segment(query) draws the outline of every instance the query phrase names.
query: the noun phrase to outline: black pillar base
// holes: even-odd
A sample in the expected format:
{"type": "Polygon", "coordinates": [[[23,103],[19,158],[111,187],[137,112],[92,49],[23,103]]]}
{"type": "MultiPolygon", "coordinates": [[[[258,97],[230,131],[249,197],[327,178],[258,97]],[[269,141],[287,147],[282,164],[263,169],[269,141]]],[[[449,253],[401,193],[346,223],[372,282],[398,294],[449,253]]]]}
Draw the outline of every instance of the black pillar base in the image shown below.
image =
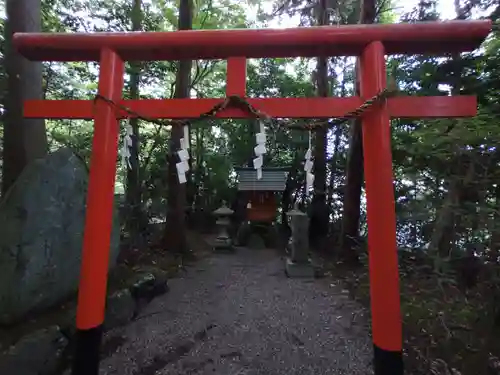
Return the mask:
{"type": "Polygon", "coordinates": [[[375,375],[403,375],[404,373],[403,359],[401,351],[390,351],[382,349],[374,345],[374,371],[375,375]]]}
{"type": "Polygon", "coordinates": [[[100,351],[101,341],[103,332],[103,328],[102,324],[94,328],[86,330],[77,329],[75,336],[74,359],[73,357],[72,375],[98,375],[99,371],[100,351]]]}

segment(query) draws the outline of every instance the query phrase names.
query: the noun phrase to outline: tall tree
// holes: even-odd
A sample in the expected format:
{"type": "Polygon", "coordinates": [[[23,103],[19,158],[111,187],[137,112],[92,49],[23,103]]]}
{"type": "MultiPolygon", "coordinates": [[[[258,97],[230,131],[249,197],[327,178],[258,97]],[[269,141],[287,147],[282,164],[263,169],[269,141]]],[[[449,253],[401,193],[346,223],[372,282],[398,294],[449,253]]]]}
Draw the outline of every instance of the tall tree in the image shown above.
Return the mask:
{"type": "MultiPolygon", "coordinates": [[[[357,255],[352,251],[357,242],[359,233],[361,202],[361,197],[363,181],[363,158],[362,135],[362,125],[361,120],[356,119],[351,127],[350,132],[349,152],[346,169],[346,182],[344,196],[341,241],[341,250],[344,256],[348,259],[357,262],[357,255]]],[[[360,23],[365,24],[375,23],[376,14],[376,0],[363,0],[361,6],[360,23]]],[[[359,73],[359,61],[356,65],[356,95],[360,96],[359,73]]]]}
{"type": "MultiPolygon", "coordinates": [[[[329,211],[326,202],[326,167],[327,135],[328,129],[325,127],[315,131],[314,150],[314,194],[312,203],[310,209],[310,221],[309,240],[312,247],[319,249],[323,249],[328,234],[329,222],[329,211]]],[[[319,56],[317,60],[317,66],[315,74],[316,87],[318,96],[323,97],[329,96],[328,73],[328,60],[326,56],[319,56]]],[[[327,0],[320,0],[316,7],[316,23],[320,26],[324,26],[329,24],[327,0]]]]}
{"type": "MultiPolygon", "coordinates": [[[[450,180],[448,193],[438,214],[429,246],[429,250],[435,253],[436,257],[435,265],[439,266],[439,259],[449,256],[453,249],[453,243],[456,238],[456,234],[461,218],[459,212],[467,198],[467,193],[471,188],[472,184],[477,180],[477,171],[478,167],[475,161],[476,157],[469,157],[465,158],[460,154],[464,154],[460,147],[456,147],[456,159],[461,160],[454,176],[450,176],[450,180]]],[[[465,65],[459,54],[453,54],[449,62],[450,78],[449,82],[452,95],[460,95],[463,84],[462,76],[465,69],[465,65]]],[[[457,20],[464,20],[468,18],[474,6],[474,2],[467,3],[462,7],[459,0],[454,0],[455,11],[457,20]]],[[[458,123],[457,119],[452,119],[445,133],[450,134],[458,123]]]]}
{"type": "MultiPolygon", "coordinates": [[[[181,126],[172,126],[171,139],[169,150],[168,165],[168,207],[166,225],[166,230],[164,235],[163,244],[165,249],[173,252],[186,253],[189,251],[187,242],[186,233],[185,211],[186,207],[186,189],[185,184],[179,184],[176,166],[177,160],[176,152],[180,147],[180,141],[183,136],[183,130],[181,126]]],[[[176,78],[176,82],[174,98],[185,98],[189,97],[192,61],[188,60],[184,60],[179,62],[176,78]]],[[[188,30],[192,28],[192,0],[180,0],[178,30],[188,30]]]]}
{"type": "MultiPolygon", "coordinates": [[[[327,132],[327,128],[323,128],[315,132],[314,161],[314,172],[315,176],[314,185],[315,194],[325,203],[326,171],[327,132]]],[[[317,95],[321,97],[325,97],[329,96],[328,83],[328,60],[326,56],[319,56],[317,60],[316,77],[316,81],[317,95]]],[[[316,9],[317,25],[324,26],[329,24],[329,20],[327,6],[327,0],[320,0],[316,9]]]]}
{"type": "MultiPolygon", "coordinates": [[[[330,209],[333,209],[335,185],[335,180],[337,176],[338,172],[337,168],[338,166],[340,147],[340,142],[343,132],[343,127],[338,125],[334,132],[334,136],[333,155],[330,161],[330,173],[328,187],[328,195],[327,204],[330,209]]],[[[342,64],[342,80],[340,84],[340,97],[345,97],[347,92],[346,86],[347,64],[348,57],[344,57],[342,64]]]]}
{"type": "MultiPolygon", "coordinates": [[[[129,212],[127,216],[127,224],[131,239],[135,242],[142,231],[142,221],[141,195],[141,186],[139,158],[139,118],[130,118],[130,124],[133,132],[132,139],[132,144],[130,148],[130,164],[131,168],[127,168],[126,192],[126,201],[129,208],[129,212]]],[[[130,67],[130,99],[139,99],[140,93],[140,75],[141,65],[137,62],[131,62],[130,67]]],[[[141,0],[133,0],[131,12],[132,31],[140,31],[142,27],[142,19],[141,0]]]]}
{"type": "Polygon", "coordinates": [[[5,62],[7,77],[7,89],[8,95],[4,96],[5,115],[4,119],[3,172],[2,194],[6,193],[29,162],[35,159],[43,157],[47,154],[47,138],[44,119],[23,119],[23,102],[28,99],[42,99],[43,94],[42,85],[42,64],[38,62],[30,62],[19,54],[14,48],[12,42],[12,37],[15,32],[41,32],[41,0],[6,0],[6,13],[7,17],[5,31],[5,62]]]}

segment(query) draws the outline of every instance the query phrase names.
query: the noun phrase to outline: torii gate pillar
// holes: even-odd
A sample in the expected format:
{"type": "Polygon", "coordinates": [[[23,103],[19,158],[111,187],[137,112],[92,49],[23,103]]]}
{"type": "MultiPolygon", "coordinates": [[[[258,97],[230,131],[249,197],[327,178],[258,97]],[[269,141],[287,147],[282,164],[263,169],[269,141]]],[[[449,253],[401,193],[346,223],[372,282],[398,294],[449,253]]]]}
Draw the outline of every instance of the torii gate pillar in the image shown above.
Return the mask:
{"type": "MultiPolygon", "coordinates": [[[[362,125],[365,180],[365,186],[367,201],[368,242],[369,254],[370,284],[372,324],[372,334],[374,346],[374,360],[375,374],[403,374],[402,345],[402,326],[401,321],[398,258],[396,243],[396,222],[393,179],[390,120],[386,101],[381,101],[363,116],[362,125]]],[[[378,41],[367,45],[360,58],[360,89],[362,97],[371,97],[382,91],[386,86],[386,69],[383,44],[378,41]]]]}

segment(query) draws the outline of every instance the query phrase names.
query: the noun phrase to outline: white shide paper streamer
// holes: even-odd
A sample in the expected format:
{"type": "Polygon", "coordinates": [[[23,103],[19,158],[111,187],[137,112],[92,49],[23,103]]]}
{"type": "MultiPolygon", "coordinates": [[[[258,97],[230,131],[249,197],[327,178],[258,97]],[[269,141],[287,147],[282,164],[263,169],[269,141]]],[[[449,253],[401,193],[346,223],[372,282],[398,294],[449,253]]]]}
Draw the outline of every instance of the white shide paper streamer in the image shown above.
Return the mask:
{"type": "Polygon", "coordinates": [[[263,155],[267,153],[266,146],[266,141],[265,126],[263,121],[260,121],[259,126],[260,124],[260,131],[256,135],[256,145],[254,151],[256,156],[253,160],[253,166],[256,171],[257,175],[257,180],[263,179],[262,178],[263,155]]]}
{"type": "Polygon", "coordinates": [[[307,151],[306,152],[305,157],[304,170],[306,173],[306,195],[310,194],[309,193],[309,190],[313,187],[314,179],[315,176],[312,172],[313,168],[311,139],[312,135],[311,131],[309,131],[309,146],[307,151]]]}
{"type": "Polygon", "coordinates": [[[130,124],[130,120],[127,124],[126,129],[126,133],[123,139],[123,141],[122,148],[120,152],[121,160],[123,167],[127,169],[132,169],[132,166],[130,160],[131,154],[130,149],[132,146],[132,140],[133,130],[131,125],[130,124]]]}
{"type": "Polygon", "coordinates": [[[189,128],[186,124],[183,128],[183,138],[180,139],[180,149],[177,153],[180,161],[176,165],[179,183],[183,184],[187,182],[186,174],[189,170],[189,161],[190,157],[189,152],[189,128]]]}

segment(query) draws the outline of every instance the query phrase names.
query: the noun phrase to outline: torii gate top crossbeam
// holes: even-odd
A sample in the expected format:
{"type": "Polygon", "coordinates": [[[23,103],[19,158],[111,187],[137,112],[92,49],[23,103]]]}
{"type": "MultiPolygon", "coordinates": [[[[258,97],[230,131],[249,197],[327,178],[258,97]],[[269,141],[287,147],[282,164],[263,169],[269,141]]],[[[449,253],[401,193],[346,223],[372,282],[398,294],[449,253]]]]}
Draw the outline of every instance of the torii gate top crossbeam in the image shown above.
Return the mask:
{"type": "Polygon", "coordinates": [[[477,20],[473,21],[455,21],[394,24],[332,26],[307,27],[283,29],[194,30],[170,32],[73,33],[15,33],[14,43],[20,53],[30,60],[43,61],[99,61],[101,50],[105,48],[116,51],[123,60],[128,61],[174,60],[191,59],[225,59],[236,56],[251,58],[338,56],[359,56],[369,43],[379,41],[383,43],[386,54],[438,54],[471,51],[481,43],[491,30],[491,20],[477,20]]]}

